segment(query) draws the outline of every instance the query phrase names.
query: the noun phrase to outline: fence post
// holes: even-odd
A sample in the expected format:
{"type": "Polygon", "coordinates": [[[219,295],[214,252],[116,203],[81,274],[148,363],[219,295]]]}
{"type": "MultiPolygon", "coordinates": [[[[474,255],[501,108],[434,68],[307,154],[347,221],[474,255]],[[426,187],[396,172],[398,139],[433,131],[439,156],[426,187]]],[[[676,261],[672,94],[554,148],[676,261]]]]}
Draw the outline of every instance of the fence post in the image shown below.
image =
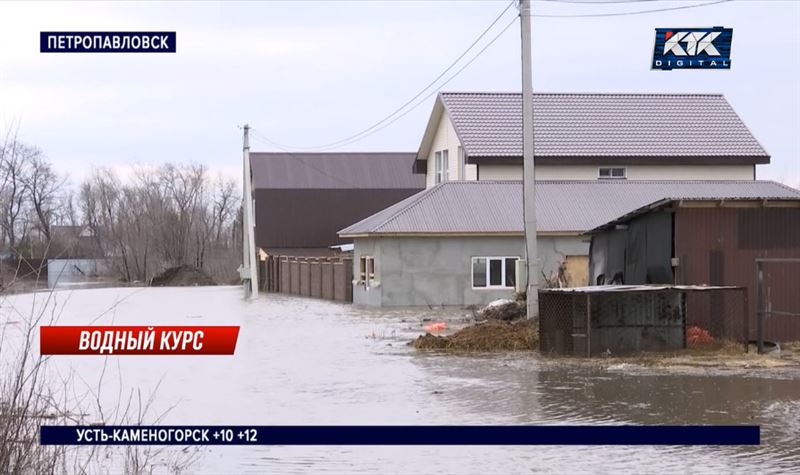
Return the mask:
{"type": "Polygon", "coordinates": [[[591,294],[587,292],[586,297],[587,310],[586,313],[586,356],[591,358],[591,294]]]}
{"type": "Polygon", "coordinates": [[[680,310],[682,318],[682,323],[683,345],[683,349],[688,348],[686,335],[687,327],[687,323],[688,317],[687,306],[688,292],[680,292],[680,310]]]}
{"type": "Polygon", "coordinates": [[[757,322],[757,350],[759,354],[762,354],[764,349],[763,340],[763,325],[764,321],[763,298],[763,263],[756,259],[756,264],[757,274],[756,278],[757,284],[757,300],[756,304],[757,322]]]}
{"type": "Polygon", "coordinates": [[[742,296],[743,303],[742,304],[744,315],[743,314],[744,326],[744,338],[745,352],[749,354],[749,306],[748,291],[747,287],[743,287],[740,292],[742,296]]]}
{"type": "Polygon", "coordinates": [[[319,298],[323,298],[321,297],[326,294],[325,293],[322,289],[322,262],[329,259],[317,259],[317,268],[319,271],[319,298]]]}

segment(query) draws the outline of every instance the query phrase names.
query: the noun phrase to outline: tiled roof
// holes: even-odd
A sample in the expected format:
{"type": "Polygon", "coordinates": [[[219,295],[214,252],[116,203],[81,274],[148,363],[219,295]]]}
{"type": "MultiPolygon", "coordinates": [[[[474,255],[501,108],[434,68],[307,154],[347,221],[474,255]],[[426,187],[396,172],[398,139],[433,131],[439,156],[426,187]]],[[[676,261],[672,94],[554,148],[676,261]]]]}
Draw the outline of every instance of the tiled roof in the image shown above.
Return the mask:
{"type": "Polygon", "coordinates": [[[412,174],[413,166],[416,154],[403,152],[393,153],[279,153],[250,153],[250,159],[254,185],[255,189],[335,189],[348,188],[371,189],[422,189],[425,185],[425,174],[412,174]]]}
{"type": "MultiPolygon", "coordinates": [[[[721,94],[538,94],[534,95],[534,152],[537,157],[557,157],[710,158],[714,157],[747,158],[757,162],[768,162],[769,156],[721,94]]],[[[462,146],[470,158],[487,157],[522,157],[522,102],[520,93],[440,93],[439,98],[451,119],[462,146]]]]}
{"type": "MultiPolygon", "coordinates": [[[[536,181],[537,230],[541,233],[582,233],[644,206],[663,199],[690,199],[783,198],[800,199],[800,191],[771,181],[637,181],[625,180],[569,181],[556,180],[552,181],[536,181]]],[[[522,183],[518,181],[449,181],[416,194],[359,222],[339,231],[340,236],[370,234],[450,234],[523,233],[522,183]]]]}

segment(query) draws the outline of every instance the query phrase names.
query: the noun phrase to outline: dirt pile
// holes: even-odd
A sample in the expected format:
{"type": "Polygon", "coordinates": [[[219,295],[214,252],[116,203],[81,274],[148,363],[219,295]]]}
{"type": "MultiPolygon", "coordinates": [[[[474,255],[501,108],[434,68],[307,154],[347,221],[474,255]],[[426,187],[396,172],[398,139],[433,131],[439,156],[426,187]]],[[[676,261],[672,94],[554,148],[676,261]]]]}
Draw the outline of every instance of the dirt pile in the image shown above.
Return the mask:
{"type": "Polygon", "coordinates": [[[438,336],[427,333],[410,342],[411,346],[418,349],[432,349],[454,351],[489,352],[496,351],[530,351],[538,349],[538,326],[535,320],[529,320],[525,319],[514,322],[499,320],[489,320],[466,327],[449,336],[438,336]]]}
{"type": "Polygon", "coordinates": [[[175,267],[169,268],[154,277],[151,282],[151,286],[160,286],[164,287],[177,286],[212,286],[217,284],[210,276],[201,270],[191,265],[182,265],[175,267]]]}

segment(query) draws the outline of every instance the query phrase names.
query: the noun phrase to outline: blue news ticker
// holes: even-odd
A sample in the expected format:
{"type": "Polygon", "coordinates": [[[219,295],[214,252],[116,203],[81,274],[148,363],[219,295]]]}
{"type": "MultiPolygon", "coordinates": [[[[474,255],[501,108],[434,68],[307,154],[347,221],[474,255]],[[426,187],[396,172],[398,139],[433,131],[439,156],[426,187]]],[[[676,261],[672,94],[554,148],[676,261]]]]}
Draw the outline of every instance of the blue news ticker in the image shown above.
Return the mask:
{"type": "Polygon", "coordinates": [[[40,426],[41,444],[46,445],[433,445],[437,446],[450,445],[760,445],[760,427],[740,425],[715,426],[709,425],[676,426],[664,425],[606,425],[600,426],[525,425],[521,426],[40,426]]]}

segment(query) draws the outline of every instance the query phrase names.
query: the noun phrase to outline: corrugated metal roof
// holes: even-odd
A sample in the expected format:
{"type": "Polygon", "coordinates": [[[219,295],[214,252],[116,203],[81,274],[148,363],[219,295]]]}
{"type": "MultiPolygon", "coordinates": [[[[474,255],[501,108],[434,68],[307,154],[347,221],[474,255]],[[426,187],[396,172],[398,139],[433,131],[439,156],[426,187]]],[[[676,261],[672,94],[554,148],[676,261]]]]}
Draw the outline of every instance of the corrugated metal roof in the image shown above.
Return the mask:
{"type": "MultiPolygon", "coordinates": [[[[534,95],[534,154],[539,157],[596,157],[675,158],[722,157],[751,158],[760,162],[768,162],[769,156],[723,96],[719,94],[538,94],[534,95]]],[[[521,93],[441,93],[439,97],[450,117],[463,147],[469,157],[522,157],[522,132],[521,93]]]]}
{"type": "Polygon", "coordinates": [[[800,200],[800,196],[766,196],[708,197],[676,197],[671,196],[655,201],[633,210],[604,223],[588,231],[587,234],[593,234],[620,224],[624,224],[637,217],[658,209],[662,209],[675,204],[679,205],[686,202],[706,201],[719,202],[720,206],[725,202],[758,201],[769,201],[773,202],[788,201],[794,202],[800,200]]]}
{"type": "MultiPolygon", "coordinates": [[[[536,182],[537,232],[560,233],[582,233],[646,205],[665,198],[685,199],[756,198],[800,198],[800,191],[772,181],[678,181],[674,180],[654,181],[612,180],[605,181],[550,180],[536,182]]],[[[450,181],[421,192],[340,231],[341,236],[365,234],[424,234],[523,233],[522,186],[521,181],[450,181]]]]}
{"type": "Polygon", "coordinates": [[[250,159],[254,185],[255,189],[335,189],[348,188],[371,189],[422,189],[425,185],[425,174],[412,174],[412,169],[416,154],[403,152],[389,153],[281,153],[250,153],[250,159]]]}

